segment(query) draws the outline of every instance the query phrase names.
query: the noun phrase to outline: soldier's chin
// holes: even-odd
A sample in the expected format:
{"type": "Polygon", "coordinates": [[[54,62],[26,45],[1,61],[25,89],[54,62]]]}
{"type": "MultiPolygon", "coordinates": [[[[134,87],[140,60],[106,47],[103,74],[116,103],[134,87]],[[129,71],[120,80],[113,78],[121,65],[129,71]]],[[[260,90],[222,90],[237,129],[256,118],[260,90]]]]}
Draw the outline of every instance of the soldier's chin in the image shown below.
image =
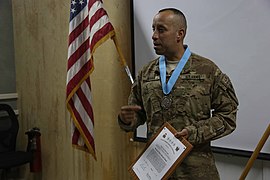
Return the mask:
{"type": "Polygon", "coordinates": [[[162,55],[163,54],[160,50],[156,49],[155,48],[155,53],[158,55],[162,55]]]}

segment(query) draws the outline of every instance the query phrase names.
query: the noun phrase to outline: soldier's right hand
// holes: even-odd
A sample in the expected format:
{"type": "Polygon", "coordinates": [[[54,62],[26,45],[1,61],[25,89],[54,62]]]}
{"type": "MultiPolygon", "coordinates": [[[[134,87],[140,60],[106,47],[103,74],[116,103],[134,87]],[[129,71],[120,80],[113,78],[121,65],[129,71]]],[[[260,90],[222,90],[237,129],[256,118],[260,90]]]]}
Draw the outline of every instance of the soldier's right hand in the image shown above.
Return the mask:
{"type": "Polygon", "coordinates": [[[123,123],[128,124],[126,125],[134,126],[136,124],[137,120],[136,112],[141,110],[141,106],[137,106],[129,105],[127,106],[122,106],[119,115],[123,123]]]}

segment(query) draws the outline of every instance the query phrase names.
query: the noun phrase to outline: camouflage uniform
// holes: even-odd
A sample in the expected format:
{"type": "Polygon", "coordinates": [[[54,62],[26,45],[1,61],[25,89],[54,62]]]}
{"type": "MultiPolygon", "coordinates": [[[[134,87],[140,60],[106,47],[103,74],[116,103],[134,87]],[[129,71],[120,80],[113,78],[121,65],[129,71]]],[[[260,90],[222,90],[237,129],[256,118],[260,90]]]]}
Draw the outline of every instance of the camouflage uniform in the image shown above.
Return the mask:
{"type": "MultiPolygon", "coordinates": [[[[211,61],[196,54],[192,53],[189,59],[169,95],[172,99],[172,103],[169,109],[162,108],[161,101],[164,96],[161,85],[159,68],[158,63],[158,59],[153,60],[140,71],[135,82],[132,87],[131,93],[129,99],[129,105],[137,105],[141,106],[143,110],[138,113],[137,125],[143,124],[146,120],[148,125],[148,132],[154,134],[165,121],[169,122],[177,131],[181,131],[185,127],[189,133],[188,141],[195,146],[189,155],[188,155],[172,176],[171,179],[198,179],[202,180],[219,179],[219,175],[215,165],[214,158],[210,148],[210,141],[216,139],[220,138],[231,133],[236,127],[236,116],[238,101],[232,85],[227,75],[223,74],[219,68],[211,61]]],[[[120,127],[127,131],[134,130],[135,127],[130,127],[125,125],[119,121],[120,127]]],[[[169,74],[167,78],[171,76],[169,74]]]]}

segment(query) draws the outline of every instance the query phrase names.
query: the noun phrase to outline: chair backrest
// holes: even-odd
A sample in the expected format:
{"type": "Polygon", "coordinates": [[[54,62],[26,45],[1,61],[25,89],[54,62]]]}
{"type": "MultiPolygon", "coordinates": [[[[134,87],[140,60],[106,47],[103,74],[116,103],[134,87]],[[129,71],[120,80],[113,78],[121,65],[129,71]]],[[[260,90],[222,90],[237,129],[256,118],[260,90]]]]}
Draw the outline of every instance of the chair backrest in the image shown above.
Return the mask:
{"type": "Polygon", "coordinates": [[[2,152],[15,151],[16,149],[16,143],[17,133],[18,135],[19,124],[15,113],[11,106],[10,106],[6,104],[0,104],[0,153],[2,152]]]}

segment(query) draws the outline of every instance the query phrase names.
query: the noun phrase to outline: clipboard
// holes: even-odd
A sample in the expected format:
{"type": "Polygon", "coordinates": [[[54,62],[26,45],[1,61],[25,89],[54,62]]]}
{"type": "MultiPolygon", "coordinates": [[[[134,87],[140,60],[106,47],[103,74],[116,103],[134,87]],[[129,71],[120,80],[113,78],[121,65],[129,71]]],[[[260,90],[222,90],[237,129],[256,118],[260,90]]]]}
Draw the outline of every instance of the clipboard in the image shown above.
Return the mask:
{"type": "MultiPolygon", "coordinates": [[[[193,146],[184,138],[180,140],[175,138],[174,135],[172,135],[177,132],[168,122],[165,122],[161,128],[157,132],[149,141],[144,149],[131,165],[129,166],[128,170],[134,179],[140,179],[140,177],[149,176],[154,176],[152,178],[158,179],[155,175],[160,179],[167,179],[181,163],[188,154],[192,150],[193,146]],[[177,144],[182,146],[181,154],[176,154],[174,158],[177,158],[173,160],[169,159],[171,160],[171,164],[163,166],[166,161],[166,157],[162,156],[158,149],[161,142],[163,140],[166,146],[171,146],[169,149],[173,150],[173,145],[177,144]],[[169,132],[170,137],[165,132],[169,132]],[[173,136],[173,141],[169,138],[173,136]],[[155,166],[155,161],[157,162],[155,166]],[[172,145],[168,144],[171,143],[172,145]],[[161,168],[164,167],[164,169],[161,168]],[[155,155],[152,154],[157,154],[155,155]]],[[[163,151],[166,152],[166,150],[164,151],[164,148],[159,148],[163,151]]]]}

